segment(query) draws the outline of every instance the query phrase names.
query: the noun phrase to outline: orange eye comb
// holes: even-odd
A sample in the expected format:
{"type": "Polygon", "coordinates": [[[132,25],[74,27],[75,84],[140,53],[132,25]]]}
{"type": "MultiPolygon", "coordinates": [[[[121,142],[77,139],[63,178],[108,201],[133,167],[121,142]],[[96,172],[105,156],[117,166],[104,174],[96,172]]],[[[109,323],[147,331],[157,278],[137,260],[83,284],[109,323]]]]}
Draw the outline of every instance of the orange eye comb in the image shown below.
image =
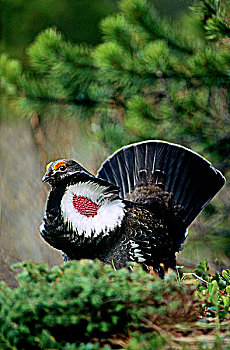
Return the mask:
{"type": "Polygon", "coordinates": [[[62,165],[66,165],[66,162],[62,160],[62,161],[57,162],[54,166],[54,170],[56,170],[62,165]]]}

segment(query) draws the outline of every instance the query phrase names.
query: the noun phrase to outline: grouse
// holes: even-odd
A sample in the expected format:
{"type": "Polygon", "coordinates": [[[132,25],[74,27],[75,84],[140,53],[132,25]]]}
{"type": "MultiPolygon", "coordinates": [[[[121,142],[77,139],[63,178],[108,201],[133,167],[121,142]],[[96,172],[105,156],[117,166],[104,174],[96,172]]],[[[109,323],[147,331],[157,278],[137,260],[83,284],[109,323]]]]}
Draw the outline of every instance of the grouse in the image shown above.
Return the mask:
{"type": "Polygon", "coordinates": [[[159,272],[163,263],[165,269],[176,267],[175,253],[179,251],[187,233],[187,228],[207,204],[225,183],[225,179],[219,171],[212,167],[208,161],[196,153],[182,146],[158,140],[151,140],[125,146],[109,157],[102,165],[95,176],[73,160],[61,159],[48,164],[42,181],[47,182],[52,186],[48,197],[46,210],[40,230],[42,237],[52,246],[62,251],[64,260],[68,260],[85,258],[90,259],[98,258],[104,263],[114,265],[117,269],[126,266],[128,262],[142,263],[145,267],[152,266],[155,271],[159,272]]]}

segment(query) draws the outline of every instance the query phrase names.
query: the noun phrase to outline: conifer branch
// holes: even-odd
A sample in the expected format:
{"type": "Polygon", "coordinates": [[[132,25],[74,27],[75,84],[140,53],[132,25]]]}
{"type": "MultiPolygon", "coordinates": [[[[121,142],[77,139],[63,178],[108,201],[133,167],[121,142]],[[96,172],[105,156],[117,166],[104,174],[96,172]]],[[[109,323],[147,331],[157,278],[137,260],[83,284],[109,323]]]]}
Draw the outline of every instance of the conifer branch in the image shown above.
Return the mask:
{"type": "Polygon", "coordinates": [[[138,26],[139,30],[143,31],[147,33],[151,39],[162,39],[166,40],[169,46],[173,48],[188,54],[192,54],[194,50],[193,45],[180,35],[176,31],[165,19],[160,16],[147,0],[123,0],[120,4],[120,8],[130,22],[136,26],[138,26]]]}
{"type": "Polygon", "coordinates": [[[230,6],[229,2],[225,1],[215,0],[198,0],[190,7],[194,12],[198,13],[202,20],[203,26],[207,34],[208,39],[212,40],[216,40],[220,39],[224,37],[230,38],[230,6]]]}
{"type": "MultiPolygon", "coordinates": [[[[38,112],[42,117],[44,112],[52,114],[52,109],[57,105],[66,106],[66,111],[74,112],[80,109],[85,113],[89,110],[98,113],[90,113],[92,119],[98,118],[104,132],[110,135],[109,130],[113,125],[123,144],[128,141],[133,133],[139,138],[160,137],[163,129],[174,140],[175,135],[169,126],[169,120],[172,119],[180,135],[189,134],[192,138],[199,139],[204,146],[213,142],[213,130],[216,130],[218,139],[225,139],[225,130],[219,116],[218,101],[216,97],[211,107],[206,92],[215,86],[220,101],[223,90],[228,90],[230,86],[229,76],[230,54],[228,40],[224,42],[229,26],[226,1],[212,0],[198,0],[194,6],[205,26],[211,27],[210,21],[215,22],[219,40],[212,43],[204,37],[191,40],[190,35],[181,27],[179,33],[177,26],[161,19],[147,0],[121,0],[120,14],[104,19],[101,25],[105,41],[94,49],[85,46],[68,44],[55,29],[49,29],[40,34],[28,50],[30,68],[25,71],[18,61],[7,59],[5,55],[0,60],[1,87],[12,97],[19,112],[31,116],[38,112]],[[225,25],[225,31],[221,25],[225,25]],[[162,91],[162,81],[164,86],[162,91]]],[[[229,97],[224,108],[229,114],[229,97]]],[[[103,136],[99,136],[110,143],[111,137],[103,136]]],[[[121,145],[116,143],[116,148],[121,145]]]]}

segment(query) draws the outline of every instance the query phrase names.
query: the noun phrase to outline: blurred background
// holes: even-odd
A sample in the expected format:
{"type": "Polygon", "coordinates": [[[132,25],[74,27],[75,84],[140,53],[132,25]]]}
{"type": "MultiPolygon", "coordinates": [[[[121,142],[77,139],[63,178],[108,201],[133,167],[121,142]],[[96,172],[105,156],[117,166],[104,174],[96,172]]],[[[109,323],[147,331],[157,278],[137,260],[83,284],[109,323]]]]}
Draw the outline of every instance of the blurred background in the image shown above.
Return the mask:
{"type": "MultiPolygon", "coordinates": [[[[2,93],[0,101],[0,150],[1,164],[0,168],[1,186],[1,233],[0,256],[0,278],[7,280],[9,284],[14,284],[13,275],[10,266],[16,262],[23,261],[46,262],[51,266],[62,263],[62,258],[60,253],[46,244],[39,236],[39,227],[43,214],[48,191],[48,187],[40,182],[44,171],[46,162],[60,158],[70,158],[75,159],[94,174],[110,151],[102,141],[95,136],[86,125],[86,120],[66,117],[61,108],[50,118],[44,118],[42,128],[36,115],[26,119],[16,116],[10,107],[10,102],[2,93]]],[[[42,30],[51,27],[57,28],[63,35],[66,40],[76,44],[85,43],[93,47],[103,41],[99,27],[99,23],[104,17],[118,11],[117,0],[33,0],[29,1],[21,0],[2,0],[0,6],[0,51],[8,53],[9,57],[20,59],[26,67],[28,57],[26,51],[28,46],[42,30]]],[[[178,263],[190,268],[194,267],[201,259],[208,258],[213,266],[228,266],[230,257],[229,232],[226,222],[229,218],[229,212],[225,214],[225,219],[220,215],[212,219],[210,214],[218,208],[229,206],[230,200],[229,190],[227,187],[220,192],[214,206],[210,206],[203,216],[198,218],[192,226],[183,251],[178,258],[178,263]],[[222,225],[217,234],[212,237],[212,232],[215,225],[222,225]]],[[[159,12],[173,21],[187,12],[191,1],[181,1],[163,0],[159,1],[152,1],[159,12]]]]}

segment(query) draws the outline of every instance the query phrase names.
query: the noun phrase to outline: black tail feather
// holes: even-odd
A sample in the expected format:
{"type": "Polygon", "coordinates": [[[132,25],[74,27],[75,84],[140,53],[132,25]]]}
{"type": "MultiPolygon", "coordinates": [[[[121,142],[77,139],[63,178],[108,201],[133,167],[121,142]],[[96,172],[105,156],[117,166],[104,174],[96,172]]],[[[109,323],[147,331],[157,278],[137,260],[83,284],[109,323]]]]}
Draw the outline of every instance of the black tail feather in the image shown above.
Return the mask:
{"type": "Polygon", "coordinates": [[[188,226],[225,183],[225,179],[219,171],[212,167],[210,163],[198,154],[182,146],[162,141],[145,141],[124,147],[113,154],[104,162],[98,172],[97,176],[116,185],[121,189],[120,194],[123,199],[143,180],[147,173],[147,178],[154,178],[155,183],[161,184],[164,182],[166,191],[173,194],[175,203],[182,206],[184,210],[184,216],[183,220],[185,225],[188,226]]]}

